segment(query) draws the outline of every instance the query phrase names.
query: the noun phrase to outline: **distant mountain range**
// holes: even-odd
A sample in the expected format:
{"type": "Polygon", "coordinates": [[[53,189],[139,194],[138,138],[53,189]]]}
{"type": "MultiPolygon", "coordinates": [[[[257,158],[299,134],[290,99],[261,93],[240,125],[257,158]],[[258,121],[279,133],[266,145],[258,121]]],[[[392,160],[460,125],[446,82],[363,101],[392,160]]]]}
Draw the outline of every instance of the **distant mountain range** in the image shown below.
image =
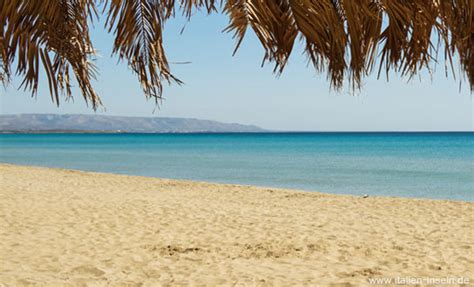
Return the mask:
{"type": "Polygon", "coordinates": [[[16,115],[0,115],[0,132],[5,133],[10,133],[19,132],[23,133],[52,132],[89,132],[94,133],[98,132],[117,133],[184,133],[207,132],[262,132],[266,130],[259,127],[251,125],[245,125],[234,123],[223,123],[215,121],[186,118],[144,117],[100,116],[102,115],[81,115],[67,114],[63,115],[53,114],[20,114],[16,115]]]}

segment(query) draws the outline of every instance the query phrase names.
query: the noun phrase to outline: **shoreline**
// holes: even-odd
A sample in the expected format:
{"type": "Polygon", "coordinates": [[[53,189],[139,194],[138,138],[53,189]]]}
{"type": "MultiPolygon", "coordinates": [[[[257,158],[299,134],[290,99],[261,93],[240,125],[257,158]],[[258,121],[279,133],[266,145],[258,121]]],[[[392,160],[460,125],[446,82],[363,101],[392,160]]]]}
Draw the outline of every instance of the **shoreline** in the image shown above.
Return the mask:
{"type": "Polygon", "coordinates": [[[322,191],[291,188],[256,185],[248,184],[230,183],[207,181],[188,179],[146,176],[129,174],[100,171],[91,171],[78,169],[74,169],[55,167],[51,167],[36,165],[28,165],[0,162],[0,167],[5,166],[46,169],[69,172],[74,172],[101,175],[112,175],[132,177],[147,179],[152,179],[181,182],[192,184],[201,184],[218,185],[230,187],[235,187],[248,188],[260,190],[271,190],[279,192],[302,193],[312,193],[329,196],[336,196],[359,198],[380,198],[393,199],[410,200],[433,201],[460,202],[465,203],[474,203],[474,201],[439,198],[413,197],[407,196],[372,195],[365,197],[362,195],[339,193],[322,192],[322,191]]]}
{"type": "Polygon", "coordinates": [[[295,285],[365,286],[370,278],[420,277],[426,278],[461,277],[474,281],[474,260],[469,256],[474,250],[472,223],[474,216],[474,203],[465,201],[375,196],[364,198],[360,196],[332,194],[266,187],[166,179],[18,165],[0,163],[1,200],[0,205],[0,283],[17,286],[35,285],[102,286],[127,285],[131,286],[182,285],[295,285]]]}

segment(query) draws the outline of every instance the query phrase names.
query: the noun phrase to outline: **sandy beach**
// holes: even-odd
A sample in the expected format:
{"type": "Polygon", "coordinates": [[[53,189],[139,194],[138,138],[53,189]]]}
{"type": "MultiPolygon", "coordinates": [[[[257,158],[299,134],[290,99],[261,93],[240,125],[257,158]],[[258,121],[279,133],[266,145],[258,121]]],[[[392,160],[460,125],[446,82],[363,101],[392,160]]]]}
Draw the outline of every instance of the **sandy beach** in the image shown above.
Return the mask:
{"type": "Polygon", "coordinates": [[[216,286],[220,285],[257,286],[367,286],[371,278],[431,278],[458,277],[469,278],[474,284],[474,203],[468,202],[372,197],[367,198],[234,185],[228,185],[65,170],[0,164],[0,286],[216,286]]]}

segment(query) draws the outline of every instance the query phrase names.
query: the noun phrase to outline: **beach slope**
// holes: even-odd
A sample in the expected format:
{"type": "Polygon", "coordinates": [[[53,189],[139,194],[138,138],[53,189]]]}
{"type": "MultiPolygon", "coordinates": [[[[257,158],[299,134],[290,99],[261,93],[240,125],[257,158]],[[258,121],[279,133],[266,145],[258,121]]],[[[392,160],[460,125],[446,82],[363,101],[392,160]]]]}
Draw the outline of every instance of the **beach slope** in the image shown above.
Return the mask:
{"type": "Polygon", "coordinates": [[[183,181],[0,164],[0,286],[121,286],[238,285],[247,286],[286,285],[366,286],[374,278],[426,278],[465,277],[474,282],[474,248],[473,237],[474,203],[465,202],[374,197],[367,198],[244,186],[183,181]]]}

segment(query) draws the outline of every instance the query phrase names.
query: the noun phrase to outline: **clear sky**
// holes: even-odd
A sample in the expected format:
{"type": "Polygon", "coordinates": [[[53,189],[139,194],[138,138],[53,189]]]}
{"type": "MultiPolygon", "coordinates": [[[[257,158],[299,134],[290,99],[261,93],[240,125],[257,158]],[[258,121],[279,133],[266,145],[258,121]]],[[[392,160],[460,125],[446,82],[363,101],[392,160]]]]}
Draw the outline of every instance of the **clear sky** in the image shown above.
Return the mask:
{"type": "MultiPolygon", "coordinates": [[[[355,95],[351,94],[348,88],[341,92],[331,91],[325,74],[319,74],[307,64],[301,45],[295,50],[284,73],[278,77],[272,73],[272,64],[260,68],[264,52],[254,35],[249,32],[236,56],[232,57],[235,42],[230,33],[221,33],[227,24],[227,17],[223,15],[195,15],[188,24],[180,17],[167,23],[165,41],[168,57],[171,62],[191,61],[189,65],[172,65],[172,72],[186,83],[182,86],[166,86],[164,93],[165,99],[159,109],[155,109],[154,102],[145,100],[136,78],[128,69],[125,63],[117,64],[117,58],[110,57],[113,38],[102,29],[103,23],[96,23],[96,28],[92,31],[95,48],[99,50],[100,57],[97,62],[100,72],[95,86],[106,107],[96,113],[107,115],[196,118],[258,125],[267,129],[300,131],[409,130],[473,130],[473,119],[474,101],[466,80],[459,86],[460,81],[445,77],[443,63],[431,77],[426,71],[418,78],[410,82],[392,75],[388,83],[385,78],[377,80],[375,74],[365,80],[363,89],[355,95]],[[184,33],[180,35],[180,31],[186,23],[184,33]]],[[[76,93],[75,100],[62,103],[59,108],[52,104],[44,77],[37,98],[31,98],[29,93],[17,90],[20,81],[16,78],[7,89],[1,89],[0,105],[2,114],[26,113],[75,113],[86,114],[93,113],[92,109],[87,107],[80,94],[76,93]]]]}

